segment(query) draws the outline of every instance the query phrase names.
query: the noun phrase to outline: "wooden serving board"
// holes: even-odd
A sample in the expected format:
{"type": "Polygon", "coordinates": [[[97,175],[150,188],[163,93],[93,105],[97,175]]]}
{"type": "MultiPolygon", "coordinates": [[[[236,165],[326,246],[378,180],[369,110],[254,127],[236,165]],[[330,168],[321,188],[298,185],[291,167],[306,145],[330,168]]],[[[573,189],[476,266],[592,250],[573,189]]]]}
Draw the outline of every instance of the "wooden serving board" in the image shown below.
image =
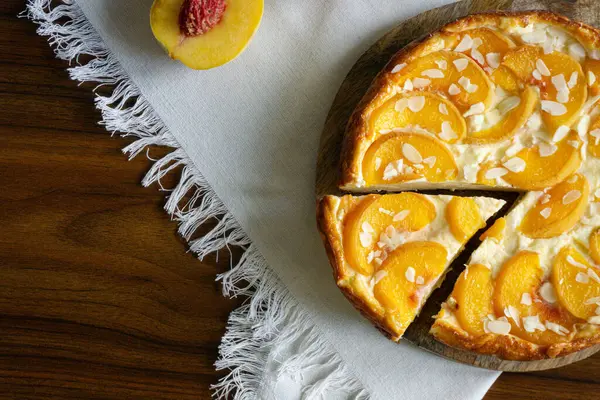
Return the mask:
{"type": "MultiPolygon", "coordinates": [[[[317,163],[316,194],[317,199],[327,194],[343,194],[336,185],[339,181],[339,160],[342,140],[348,119],[373,79],[395,53],[410,43],[454,20],[473,13],[498,10],[549,10],[597,27],[600,23],[600,0],[464,0],[459,2],[428,11],[400,23],[382,37],[361,56],[348,73],[339,90],[328,113],[321,139],[317,163]]],[[[439,311],[441,304],[449,295],[455,282],[468,260],[470,253],[478,246],[475,238],[467,244],[466,251],[453,262],[442,286],[433,293],[418,317],[405,333],[403,339],[423,349],[449,359],[483,368],[505,371],[532,371],[550,369],[570,364],[588,357],[600,350],[600,345],[560,358],[534,361],[506,361],[493,356],[487,356],[453,348],[437,341],[428,333],[433,321],[432,317],[439,311]]],[[[494,192],[494,197],[502,197],[509,202],[507,209],[516,199],[518,194],[514,193],[494,192]]],[[[453,194],[473,195],[482,195],[481,191],[476,192],[457,191],[453,194]]]]}

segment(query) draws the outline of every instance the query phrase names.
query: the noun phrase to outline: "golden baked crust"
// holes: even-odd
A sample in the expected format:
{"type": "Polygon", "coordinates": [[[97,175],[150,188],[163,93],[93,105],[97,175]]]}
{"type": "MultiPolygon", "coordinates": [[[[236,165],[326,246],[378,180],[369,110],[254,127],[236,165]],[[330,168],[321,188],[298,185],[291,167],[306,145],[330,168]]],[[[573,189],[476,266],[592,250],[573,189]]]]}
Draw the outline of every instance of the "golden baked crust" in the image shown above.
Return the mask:
{"type": "Polygon", "coordinates": [[[444,34],[475,28],[482,26],[499,27],[505,24],[518,24],[522,26],[537,22],[557,25],[588,46],[594,48],[600,48],[600,30],[583,23],[573,21],[563,16],[554,13],[543,11],[526,11],[524,12],[505,12],[474,14],[451,23],[417,41],[411,43],[396,53],[376,77],[350,117],[345,134],[342,147],[340,169],[340,187],[345,190],[356,191],[361,176],[362,158],[373,139],[367,127],[368,122],[372,112],[392,96],[392,70],[396,65],[409,62],[425,54],[441,49],[440,40],[444,38],[444,34]]]}

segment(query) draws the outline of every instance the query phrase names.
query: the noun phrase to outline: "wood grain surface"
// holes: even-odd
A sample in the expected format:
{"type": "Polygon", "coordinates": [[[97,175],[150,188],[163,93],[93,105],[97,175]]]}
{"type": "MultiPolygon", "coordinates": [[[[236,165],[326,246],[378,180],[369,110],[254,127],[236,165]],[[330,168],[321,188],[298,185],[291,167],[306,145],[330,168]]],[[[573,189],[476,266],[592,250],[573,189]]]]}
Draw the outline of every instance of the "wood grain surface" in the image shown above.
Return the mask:
{"type": "MultiPolygon", "coordinates": [[[[350,116],[369,87],[370,83],[394,54],[440,28],[450,22],[470,14],[494,10],[518,10],[535,9],[557,11],[572,18],[579,18],[588,24],[595,25],[600,21],[600,3],[556,2],[547,2],[535,0],[467,0],[450,4],[424,12],[412,18],[400,22],[371,46],[356,62],[343,81],[330,109],[323,129],[318,156],[315,190],[317,199],[328,194],[341,194],[338,184],[342,170],[340,152],[350,116]]],[[[487,228],[484,228],[466,244],[465,249],[450,265],[449,271],[440,287],[433,292],[417,317],[404,333],[403,338],[421,348],[449,359],[483,368],[505,371],[535,371],[556,368],[576,362],[588,357],[600,350],[600,344],[569,355],[557,358],[531,361],[512,361],[451,347],[437,340],[429,333],[434,317],[439,311],[443,302],[448,298],[459,275],[468,263],[470,254],[480,245],[478,237],[487,228]]],[[[500,198],[508,202],[504,208],[493,218],[488,221],[488,227],[499,217],[505,216],[518,199],[518,193],[463,190],[451,191],[427,191],[436,194],[442,193],[466,196],[483,195],[500,198]]]]}
{"type": "MultiPolygon", "coordinates": [[[[230,265],[227,252],[201,263],[190,254],[175,232],[177,227],[162,210],[165,195],[154,188],[144,189],[138,183],[150,164],[142,157],[128,163],[120,150],[128,141],[110,137],[97,123],[101,115],[94,110],[90,86],[79,87],[67,78],[66,63],[55,59],[44,38],[35,35],[35,25],[16,16],[24,7],[24,0],[5,0],[0,3],[0,165],[0,361],[0,399],[210,399],[208,386],[222,376],[212,368],[228,314],[239,302],[223,298],[213,276],[230,265]]],[[[485,399],[592,399],[600,390],[600,354],[568,367],[544,372],[502,374],[485,399]]],[[[151,155],[157,157],[167,151],[163,149],[152,149],[151,155]]]]}

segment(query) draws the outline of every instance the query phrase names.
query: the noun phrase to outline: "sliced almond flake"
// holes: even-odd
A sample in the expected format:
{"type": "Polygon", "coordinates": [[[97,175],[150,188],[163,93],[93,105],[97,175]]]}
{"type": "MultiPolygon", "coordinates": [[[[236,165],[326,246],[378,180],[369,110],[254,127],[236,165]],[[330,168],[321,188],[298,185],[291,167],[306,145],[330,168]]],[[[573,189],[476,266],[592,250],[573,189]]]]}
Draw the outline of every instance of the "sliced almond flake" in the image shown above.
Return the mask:
{"type": "Polygon", "coordinates": [[[375,170],[378,171],[380,169],[382,161],[381,158],[377,157],[375,159],[375,170]]]}
{"type": "Polygon", "coordinates": [[[373,260],[381,255],[381,251],[379,250],[375,250],[377,251],[372,251],[368,253],[367,258],[367,263],[369,263],[370,264],[373,260]]]}
{"type": "Polygon", "coordinates": [[[568,103],[570,98],[570,92],[566,90],[562,90],[557,92],[557,96],[556,97],[558,102],[562,104],[568,103]]]}
{"type": "Polygon", "coordinates": [[[532,299],[530,294],[528,293],[523,293],[521,297],[521,299],[520,303],[524,305],[531,305],[532,303],[532,299]]]}
{"type": "Polygon", "coordinates": [[[462,92],[461,91],[461,90],[456,84],[452,83],[449,87],[448,92],[450,95],[457,95],[462,92]]]}
{"type": "Polygon", "coordinates": [[[408,108],[413,112],[418,112],[422,110],[425,104],[425,97],[423,96],[413,96],[408,99],[408,108]]]}
{"type": "Polygon", "coordinates": [[[388,164],[384,170],[383,177],[384,180],[389,180],[394,178],[398,176],[400,172],[396,169],[395,164],[394,162],[388,164]]]}
{"type": "Polygon", "coordinates": [[[435,62],[438,67],[443,70],[446,70],[447,68],[447,61],[445,60],[436,60],[435,62]]]}
{"type": "Polygon", "coordinates": [[[499,112],[504,115],[513,109],[519,106],[519,105],[521,101],[519,97],[517,96],[509,96],[500,102],[497,107],[498,107],[499,112]]]}
{"type": "Polygon", "coordinates": [[[538,145],[539,149],[539,153],[541,157],[547,157],[553,154],[557,151],[557,146],[551,143],[541,142],[538,145]]]}
{"type": "Polygon", "coordinates": [[[545,204],[549,202],[551,198],[551,195],[547,194],[543,194],[540,199],[540,204],[545,204]]]}
{"type": "Polygon", "coordinates": [[[406,269],[405,274],[405,278],[410,282],[415,282],[415,277],[416,273],[415,269],[411,266],[410,266],[406,269]]]}
{"type": "Polygon", "coordinates": [[[567,111],[567,110],[566,106],[560,103],[554,101],[546,100],[542,100],[541,102],[541,106],[542,110],[548,113],[553,116],[557,116],[564,115],[567,111]]]}
{"type": "Polygon", "coordinates": [[[389,129],[383,129],[379,131],[379,134],[383,135],[388,134],[393,131],[389,129]]]}
{"type": "Polygon", "coordinates": [[[586,53],[585,49],[581,44],[577,43],[573,43],[568,46],[569,55],[574,58],[579,59],[577,60],[582,59],[586,57],[586,53]]]}
{"type": "Polygon", "coordinates": [[[536,67],[539,72],[544,76],[550,76],[551,74],[550,70],[548,68],[542,59],[538,59],[537,61],[536,59],[536,67]]]}
{"type": "Polygon", "coordinates": [[[600,316],[593,316],[589,318],[588,318],[587,322],[593,324],[600,325],[600,316]]]}
{"type": "Polygon", "coordinates": [[[488,331],[495,334],[502,335],[508,335],[510,332],[512,326],[509,322],[500,320],[496,320],[494,321],[489,321],[485,324],[488,331]]]}
{"type": "Polygon", "coordinates": [[[418,276],[416,279],[416,284],[421,285],[423,285],[425,281],[423,277],[422,276],[418,276]]]}
{"type": "Polygon", "coordinates": [[[424,163],[430,167],[432,169],[435,164],[437,159],[436,156],[430,156],[424,159],[423,158],[423,163],[424,163]]]}
{"type": "Polygon", "coordinates": [[[588,266],[575,260],[571,255],[568,255],[566,259],[568,263],[572,265],[580,268],[587,269],[588,267],[588,266]]]}
{"type": "Polygon", "coordinates": [[[504,167],[505,167],[510,171],[516,173],[522,172],[525,170],[526,166],[526,162],[522,159],[518,157],[513,157],[503,163],[504,167]]]}
{"type": "Polygon", "coordinates": [[[485,178],[488,179],[496,179],[501,177],[507,174],[508,170],[504,168],[496,167],[498,168],[493,168],[489,170],[485,173],[485,178]]]}
{"type": "Polygon", "coordinates": [[[533,78],[537,80],[542,80],[542,76],[540,72],[536,69],[534,69],[532,73],[533,78]]]}
{"type": "Polygon", "coordinates": [[[410,213],[410,210],[402,210],[394,215],[393,218],[393,222],[396,222],[404,220],[410,213]]]}
{"type": "Polygon", "coordinates": [[[547,207],[540,211],[540,215],[545,219],[547,219],[551,214],[552,209],[549,207],[547,207]]]}
{"type": "Polygon", "coordinates": [[[471,57],[481,65],[485,65],[486,63],[484,56],[483,57],[482,53],[475,49],[472,49],[471,53],[471,57]]]}
{"type": "Polygon", "coordinates": [[[575,280],[580,283],[587,284],[589,283],[589,277],[587,274],[580,272],[578,273],[577,274],[575,280]]]}
{"type": "Polygon", "coordinates": [[[539,320],[539,315],[534,315],[536,316],[530,316],[524,317],[522,318],[523,326],[526,331],[531,333],[537,331],[535,330],[544,331],[547,329],[545,325],[541,323],[540,318],[539,320]]]}
{"type": "Polygon", "coordinates": [[[446,178],[448,180],[452,179],[454,177],[455,171],[451,169],[449,169],[444,172],[445,179],[446,178]]]}
{"type": "Polygon", "coordinates": [[[412,167],[408,166],[406,166],[404,170],[406,174],[410,174],[409,175],[414,173],[414,169],[412,167]]]}
{"type": "Polygon", "coordinates": [[[397,101],[396,102],[394,107],[395,111],[399,112],[403,112],[408,106],[409,103],[408,98],[402,97],[404,98],[401,98],[397,101]]]}
{"type": "Polygon", "coordinates": [[[560,125],[556,130],[553,136],[552,141],[555,143],[562,141],[568,134],[570,132],[570,128],[569,127],[565,125],[560,125]]]}
{"type": "Polygon", "coordinates": [[[373,233],[375,232],[372,226],[366,221],[364,221],[361,226],[363,232],[369,233],[373,233]]]}
{"type": "Polygon", "coordinates": [[[374,284],[375,284],[379,283],[382,279],[388,275],[387,271],[385,270],[380,270],[376,272],[373,278],[374,284]]]}
{"type": "Polygon", "coordinates": [[[406,63],[402,63],[394,66],[391,72],[392,73],[396,73],[401,71],[407,65],[406,63]]]}
{"type": "Polygon", "coordinates": [[[563,196],[562,203],[565,205],[569,204],[579,199],[582,195],[581,191],[577,190],[571,190],[563,196]]]}
{"type": "Polygon", "coordinates": [[[466,89],[470,84],[470,79],[464,76],[461,76],[458,81],[458,82],[462,87],[466,89]]]}
{"type": "Polygon", "coordinates": [[[483,113],[485,111],[485,107],[484,103],[480,102],[477,103],[472,105],[463,115],[465,118],[469,116],[483,113]]]}
{"type": "Polygon", "coordinates": [[[589,267],[587,272],[589,277],[598,283],[600,283],[600,278],[596,272],[591,268],[590,269],[589,267]]]}
{"type": "Polygon", "coordinates": [[[359,233],[359,239],[362,246],[362,247],[367,248],[370,246],[371,246],[373,239],[371,234],[363,231],[359,233]]]}
{"type": "Polygon", "coordinates": [[[391,211],[384,208],[380,208],[382,207],[378,208],[378,211],[384,214],[386,214],[392,216],[395,214],[391,211]]]}
{"type": "Polygon", "coordinates": [[[474,38],[472,42],[471,49],[476,49],[483,44],[483,40],[480,38],[474,38]]]}
{"type": "Polygon", "coordinates": [[[412,163],[417,164],[422,162],[423,158],[419,152],[415,147],[408,143],[404,143],[402,146],[402,152],[405,158],[412,163]]]}
{"type": "Polygon", "coordinates": [[[600,304],[600,297],[594,297],[585,301],[585,305],[598,304],[600,304]]]}
{"type": "Polygon", "coordinates": [[[414,86],[411,80],[409,79],[407,79],[404,84],[403,89],[405,91],[412,91],[414,88],[414,86]]]}
{"type": "Polygon", "coordinates": [[[576,71],[571,74],[571,75],[567,85],[568,85],[569,89],[571,89],[576,86],[578,79],[578,74],[576,71]]]}
{"type": "Polygon", "coordinates": [[[569,333],[569,330],[559,324],[551,322],[552,321],[547,321],[546,320],[545,325],[547,329],[554,332],[559,335],[563,336],[569,333]]]}
{"type": "Polygon", "coordinates": [[[442,130],[440,134],[439,135],[443,140],[448,141],[454,139],[458,137],[457,135],[452,128],[451,123],[447,121],[443,121],[441,125],[442,130]]]}
{"type": "Polygon", "coordinates": [[[445,75],[444,74],[442,70],[438,69],[429,69],[422,71],[421,75],[426,77],[433,78],[444,78],[445,75]]]}
{"type": "Polygon", "coordinates": [[[506,317],[510,319],[511,318],[514,320],[516,325],[520,328],[520,311],[511,305],[510,305],[504,309],[504,313],[506,317]]]}
{"type": "Polygon", "coordinates": [[[576,149],[578,149],[580,147],[581,143],[579,141],[575,140],[570,140],[566,142],[572,147],[576,149]]]}
{"type": "Polygon", "coordinates": [[[424,168],[425,167],[421,164],[414,164],[413,167],[418,170],[420,170],[424,168]]]}
{"type": "Polygon", "coordinates": [[[499,53],[487,53],[485,57],[490,67],[495,68],[493,69],[498,68],[500,64],[501,58],[499,53]]]}
{"type": "Polygon", "coordinates": [[[533,44],[537,44],[544,43],[546,40],[546,31],[542,29],[538,29],[530,32],[528,32],[522,35],[521,38],[525,43],[533,44]]]}
{"type": "Polygon", "coordinates": [[[468,64],[468,59],[464,58],[460,58],[455,60],[454,59],[453,63],[455,67],[458,72],[462,72],[463,70],[467,68],[468,64]]]}
{"type": "Polygon", "coordinates": [[[431,84],[431,80],[417,77],[413,79],[413,84],[414,88],[424,88],[430,85],[431,84]]]}
{"type": "Polygon", "coordinates": [[[463,168],[463,175],[465,180],[469,182],[474,182],[476,179],[477,173],[479,169],[478,165],[473,164],[471,165],[465,165],[463,168]]]}
{"type": "Polygon", "coordinates": [[[546,40],[544,42],[542,47],[543,47],[544,54],[549,54],[553,52],[554,50],[554,42],[552,38],[546,38],[546,40]]]}
{"type": "Polygon", "coordinates": [[[585,139],[585,137],[588,131],[590,123],[590,115],[586,114],[586,115],[582,116],[578,122],[576,128],[578,135],[581,139],[585,139]]]}
{"type": "Polygon", "coordinates": [[[600,60],[600,50],[598,49],[592,49],[594,50],[590,51],[589,56],[591,59],[597,60],[600,60]]]}
{"type": "Polygon", "coordinates": [[[516,142],[513,144],[506,150],[505,155],[508,157],[512,157],[522,150],[524,147],[520,142],[516,142]]]}
{"type": "Polygon", "coordinates": [[[466,34],[455,48],[454,51],[459,52],[463,52],[472,48],[473,42],[473,41],[470,35],[466,34]]]}
{"type": "Polygon", "coordinates": [[[595,74],[591,71],[588,71],[588,85],[591,86],[596,82],[596,78],[595,74]]]}
{"type": "Polygon", "coordinates": [[[552,76],[551,81],[557,91],[567,91],[568,94],[569,89],[563,73],[562,75],[562,73],[554,76],[552,76]]]}
{"type": "Polygon", "coordinates": [[[444,115],[449,115],[449,113],[446,104],[442,103],[440,103],[438,108],[440,113],[444,115]]]}
{"type": "Polygon", "coordinates": [[[553,286],[551,282],[548,281],[541,285],[539,292],[540,295],[546,302],[551,303],[555,303],[557,300],[556,294],[553,286]]]}

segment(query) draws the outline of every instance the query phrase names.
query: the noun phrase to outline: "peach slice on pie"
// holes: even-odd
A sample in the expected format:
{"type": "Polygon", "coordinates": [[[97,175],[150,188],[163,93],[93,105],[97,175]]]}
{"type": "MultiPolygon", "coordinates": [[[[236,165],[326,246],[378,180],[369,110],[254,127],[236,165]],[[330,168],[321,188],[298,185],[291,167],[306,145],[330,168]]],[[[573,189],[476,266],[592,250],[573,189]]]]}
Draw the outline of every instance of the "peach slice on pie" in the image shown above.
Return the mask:
{"type": "Polygon", "coordinates": [[[474,264],[468,266],[466,270],[462,272],[455,285],[451,296],[456,302],[456,309],[455,314],[461,327],[472,335],[479,336],[485,334],[484,321],[486,316],[493,313],[492,301],[493,289],[493,285],[491,275],[491,270],[485,266],[480,264],[474,264]]]}
{"type": "Polygon", "coordinates": [[[542,107],[542,118],[549,131],[553,133],[561,126],[570,127],[577,119],[587,99],[587,83],[580,63],[567,54],[556,52],[545,54],[540,47],[525,45],[516,48],[506,53],[502,64],[509,68],[522,81],[539,87],[542,107]]]}
{"type": "Polygon", "coordinates": [[[403,332],[414,318],[423,301],[426,293],[435,283],[446,267],[448,254],[446,248],[437,242],[423,241],[405,243],[388,255],[380,270],[385,271],[385,275],[374,287],[375,298],[380,302],[386,311],[385,318],[394,326],[400,326],[399,331],[403,332]]]}
{"type": "Polygon", "coordinates": [[[500,241],[504,238],[504,234],[506,226],[506,218],[502,217],[497,219],[492,226],[485,231],[480,237],[481,242],[482,241],[488,238],[496,239],[494,240],[500,241]]]}
{"type": "Polygon", "coordinates": [[[423,195],[409,192],[384,196],[369,195],[365,197],[349,214],[346,218],[343,234],[343,243],[349,264],[358,272],[364,275],[373,275],[374,266],[382,262],[387,254],[377,246],[382,233],[394,230],[393,234],[404,231],[417,231],[422,229],[434,220],[436,216],[436,210],[434,204],[423,195]]]}
{"type": "Polygon", "coordinates": [[[590,256],[596,264],[600,264],[600,227],[598,227],[590,234],[589,243],[590,256]]]}
{"type": "Polygon", "coordinates": [[[594,304],[600,301],[600,269],[589,264],[586,258],[573,247],[569,246],[562,249],[555,258],[552,271],[552,281],[556,289],[556,293],[561,304],[572,314],[577,317],[585,320],[595,315],[598,305],[594,304]]]}
{"type": "Polygon", "coordinates": [[[485,221],[480,214],[479,207],[473,198],[467,197],[453,197],[448,204],[446,210],[446,220],[455,239],[461,243],[465,243],[475,232],[485,226],[485,221]]]}
{"type": "MultiPolygon", "coordinates": [[[[562,181],[575,172],[579,167],[582,161],[579,149],[581,143],[576,134],[572,131],[567,138],[556,145],[541,143],[531,148],[526,148],[520,151],[513,159],[519,163],[512,164],[524,166],[524,168],[510,170],[501,178],[513,186],[518,188],[530,190],[541,190],[553,186],[562,181]]],[[[509,160],[506,162],[513,162],[509,160]]]]}
{"type": "Polygon", "coordinates": [[[600,117],[597,117],[591,125],[590,125],[588,133],[588,152],[593,156],[600,159],[600,117]]]}
{"type": "Polygon", "coordinates": [[[498,67],[505,53],[515,46],[514,42],[508,37],[501,33],[488,28],[478,28],[454,33],[458,37],[453,41],[456,45],[454,51],[464,53],[468,55],[482,67],[490,67],[494,69],[498,67]]]}
{"type": "Polygon", "coordinates": [[[584,212],[588,204],[589,190],[589,185],[587,179],[582,174],[576,174],[546,191],[542,194],[534,207],[530,209],[523,219],[519,228],[522,233],[531,238],[549,238],[558,236],[571,230],[580,219],[584,212]]]}
{"type": "Polygon", "coordinates": [[[396,86],[409,90],[413,89],[444,93],[456,106],[463,114],[473,106],[480,107],[487,109],[493,101],[494,95],[493,85],[489,78],[482,68],[470,58],[460,53],[444,50],[440,50],[412,60],[400,71],[392,75],[391,78],[396,86]]]}
{"type": "Polygon", "coordinates": [[[497,69],[494,70],[490,77],[493,83],[499,86],[504,90],[512,94],[515,94],[521,91],[523,84],[517,77],[509,68],[504,65],[500,65],[497,69]]]}
{"type": "Polygon", "coordinates": [[[370,130],[375,133],[386,132],[399,128],[410,128],[419,127],[439,137],[449,143],[453,143],[463,138],[466,133],[466,123],[463,117],[453,103],[437,94],[428,92],[406,92],[394,96],[373,112],[370,118],[370,130]]]}
{"type": "Polygon", "coordinates": [[[585,72],[586,80],[589,87],[590,95],[595,96],[600,94],[600,60],[596,60],[587,58],[583,64],[583,68],[585,72]]]}
{"type": "Polygon", "coordinates": [[[511,138],[517,130],[521,128],[527,121],[534,111],[538,101],[538,93],[531,87],[527,87],[520,95],[519,97],[515,96],[508,97],[499,104],[499,109],[502,109],[504,117],[497,123],[489,128],[478,131],[470,131],[464,142],[475,144],[484,144],[498,142],[511,138]]]}
{"type": "Polygon", "coordinates": [[[363,159],[363,176],[367,185],[398,183],[422,179],[432,182],[438,182],[456,179],[458,171],[453,155],[441,141],[432,136],[426,134],[412,133],[391,133],[383,136],[370,145],[363,159]]]}
{"type": "Polygon", "coordinates": [[[520,251],[502,265],[501,269],[496,278],[493,299],[496,316],[506,316],[512,325],[510,333],[534,343],[545,345],[561,342],[567,340],[567,335],[571,330],[575,321],[570,314],[556,304],[555,285],[543,281],[544,272],[541,267],[538,254],[530,251],[520,251]]]}

